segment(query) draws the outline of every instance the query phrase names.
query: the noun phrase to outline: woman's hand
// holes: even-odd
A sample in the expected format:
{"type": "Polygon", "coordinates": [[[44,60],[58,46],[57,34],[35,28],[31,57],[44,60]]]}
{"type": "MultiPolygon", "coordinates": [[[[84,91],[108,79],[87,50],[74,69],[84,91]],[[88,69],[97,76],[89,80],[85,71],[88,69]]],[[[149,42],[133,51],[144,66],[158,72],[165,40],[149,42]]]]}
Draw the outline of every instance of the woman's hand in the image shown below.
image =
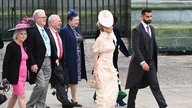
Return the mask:
{"type": "Polygon", "coordinates": [[[7,78],[3,78],[2,80],[2,84],[3,83],[7,81],[7,78]]]}
{"type": "Polygon", "coordinates": [[[93,74],[94,79],[97,80],[98,80],[98,72],[96,71],[94,71],[93,74]]]}

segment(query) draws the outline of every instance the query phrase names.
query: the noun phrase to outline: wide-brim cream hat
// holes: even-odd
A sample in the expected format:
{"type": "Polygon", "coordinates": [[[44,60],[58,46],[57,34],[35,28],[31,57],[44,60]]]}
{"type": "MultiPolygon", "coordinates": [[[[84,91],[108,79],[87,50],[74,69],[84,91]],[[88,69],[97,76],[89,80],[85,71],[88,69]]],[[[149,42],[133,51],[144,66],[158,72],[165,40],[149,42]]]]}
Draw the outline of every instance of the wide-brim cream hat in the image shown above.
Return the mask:
{"type": "Polygon", "coordinates": [[[111,27],[113,25],[114,21],[113,16],[111,12],[107,10],[104,10],[100,11],[100,12],[98,16],[98,19],[100,23],[101,24],[106,27],[111,27]]]}

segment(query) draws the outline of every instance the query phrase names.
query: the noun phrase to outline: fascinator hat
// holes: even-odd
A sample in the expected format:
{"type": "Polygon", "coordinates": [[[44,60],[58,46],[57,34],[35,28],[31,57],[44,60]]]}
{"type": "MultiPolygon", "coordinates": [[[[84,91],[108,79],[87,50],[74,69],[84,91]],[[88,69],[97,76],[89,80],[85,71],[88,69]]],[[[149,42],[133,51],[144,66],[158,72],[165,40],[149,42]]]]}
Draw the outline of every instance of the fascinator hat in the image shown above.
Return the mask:
{"type": "Polygon", "coordinates": [[[74,17],[78,16],[77,12],[73,9],[70,9],[68,12],[67,16],[67,20],[70,20],[74,17]]]}
{"type": "Polygon", "coordinates": [[[114,21],[113,16],[111,12],[107,10],[104,10],[100,11],[100,12],[98,16],[99,23],[106,27],[111,27],[113,25],[114,21]]]}
{"type": "Polygon", "coordinates": [[[12,31],[24,29],[33,28],[31,25],[31,21],[32,22],[35,20],[32,18],[25,17],[24,19],[23,17],[23,21],[22,19],[21,23],[18,24],[14,27],[16,28],[9,29],[8,32],[12,32],[12,31]],[[29,24],[29,22],[30,22],[30,23],[29,24]]]}
{"type": "Polygon", "coordinates": [[[75,10],[74,9],[70,9],[68,12],[68,16],[77,16],[77,14],[75,10]]]}

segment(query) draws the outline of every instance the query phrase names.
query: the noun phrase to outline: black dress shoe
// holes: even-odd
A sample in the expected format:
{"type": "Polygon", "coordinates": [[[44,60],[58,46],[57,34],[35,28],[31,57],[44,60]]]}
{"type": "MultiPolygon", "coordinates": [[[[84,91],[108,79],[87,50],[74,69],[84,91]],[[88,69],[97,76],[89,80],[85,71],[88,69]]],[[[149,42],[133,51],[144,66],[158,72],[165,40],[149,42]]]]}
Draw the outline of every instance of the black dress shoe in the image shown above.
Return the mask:
{"type": "Polygon", "coordinates": [[[82,107],[82,105],[77,102],[75,102],[71,99],[72,104],[73,103],[76,103],[76,106],[74,107],[82,107]]]}
{"type": "Polygon", "coordinates": [[[64,104],[63,103],[62,108],[73,108],[78,104],[74,102],[75,103],[64,104]]]}
{"type": "Polygon", "coordinates": [[[120,99],[116,101],[119,106],[125,106],[127,104],[121,99],[120,99]]]}

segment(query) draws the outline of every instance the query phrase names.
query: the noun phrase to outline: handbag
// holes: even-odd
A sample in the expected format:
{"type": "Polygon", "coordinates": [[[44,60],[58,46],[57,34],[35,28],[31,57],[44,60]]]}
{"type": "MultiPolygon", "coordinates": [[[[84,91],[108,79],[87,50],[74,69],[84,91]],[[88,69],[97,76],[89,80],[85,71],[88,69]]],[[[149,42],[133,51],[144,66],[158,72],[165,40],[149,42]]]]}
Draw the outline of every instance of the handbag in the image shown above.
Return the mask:
{"type": "Polygon", "coordinates": [[[9,81],[7,80],[5,81],[0,82],[0,90],[4,91],[2,92],[4,93],[0,93],[0,105],[4,103],[7,99],[6,94],[5,96],[5,92],[8,92],[10,88],[9,83],[9,81]]]}
{"type": "Polygon", "coordinates": [[[98,80],[92,79],[90,82],[90,88],[100,89],[101,87],[101,82],[98,80]]]}
{"type": "Polygon", "coordinates": [[[0,105],[4,103],[7,99],[6,95],[0,93],[0,105]]]}
{"type": "Polygon", "coordinates": [[[117,99],[119,100],[124,99],[127,95],[127,93],[120,90],[118,94],[118,98],[117,99]]]}

